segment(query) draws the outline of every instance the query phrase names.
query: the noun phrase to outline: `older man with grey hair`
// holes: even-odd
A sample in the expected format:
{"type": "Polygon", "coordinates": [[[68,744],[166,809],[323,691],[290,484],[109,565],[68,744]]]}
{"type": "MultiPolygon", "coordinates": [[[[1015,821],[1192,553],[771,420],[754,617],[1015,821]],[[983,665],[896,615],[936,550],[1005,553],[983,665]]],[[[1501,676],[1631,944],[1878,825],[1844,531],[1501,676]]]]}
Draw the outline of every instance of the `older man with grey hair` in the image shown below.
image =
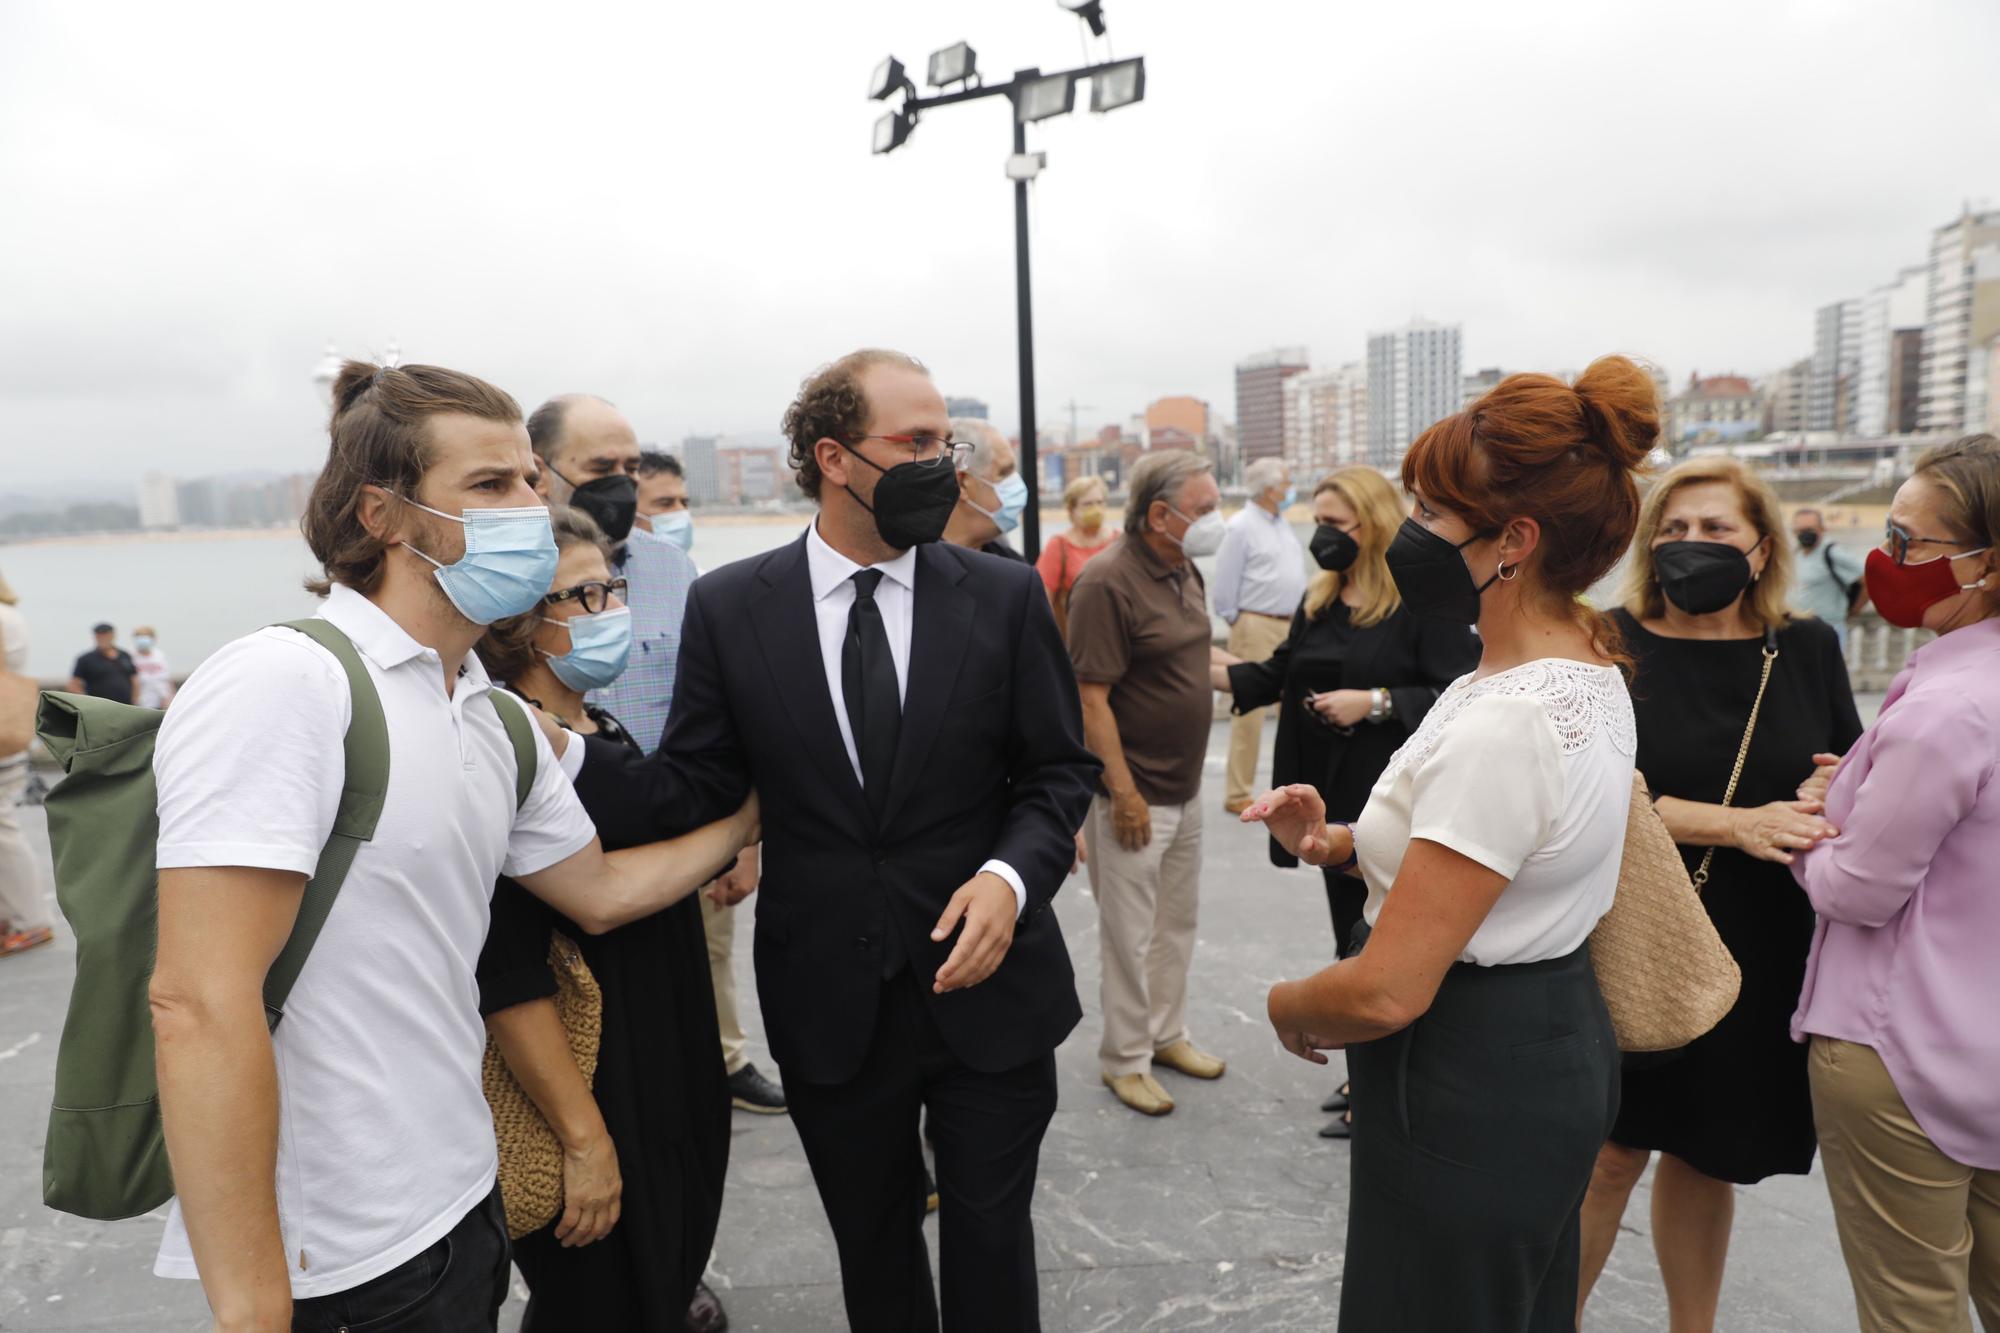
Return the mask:
{"type": "Polygon", "coordinates": [[[944,541],[1020,562],[1026,558],[1004,538],[1018,526],[1028,497],[1026,481],[1019,471],[1014,446],[999,430],[981,418],[952,418],[952,439],[972,446],[959,473],[959,498],[942,536],[944,541]]]}
{"type": "MultiPolygon", "coordinates": [[[[1250,503],[1229,520],[1215,568],[1213,599],[1215,611],[1230,627],[1227,649],[1243,661],[1264,662],[1287,637],[1292,618],[1304,597],[1307,579],[1304,550],[1283,515],[1295,498],[1287,463],[1269,456],[1250,463],[1245,474],[1250,503]]],[[[1238,714],[1232,721],[1227,761],[1224,809],[1239,814],[1252,800],[1266,709],[1256,709],[1238,714]]]]}
{"type": "Polygon", "coordinates": [[[1086,742],[1105,767],[1086,822],[1090,880],[1100,914],[1102,1040],[1099,1059],[1104,1082],[1123,1103],[1148,1115],[1167,1114],[1175,1102],[1151,1071],[1160,1065],[1203,1080],[1222,1076],[1225,1063],[1194,1046],[1187,1027],[1187,979],[1196,934],[1202,818],[1198,797],[1213,708],[1209,679],[1211,635],[1204,585],[1191,557],[1214,553],[1221,539],[1220,492],[1205,460],[1190,451],[1165,451],[1144,456],[1130,476],[1126,539],[1084,567],[1075,584],[1069,608],[1069,647],[1082,700],[1086,742]]]}

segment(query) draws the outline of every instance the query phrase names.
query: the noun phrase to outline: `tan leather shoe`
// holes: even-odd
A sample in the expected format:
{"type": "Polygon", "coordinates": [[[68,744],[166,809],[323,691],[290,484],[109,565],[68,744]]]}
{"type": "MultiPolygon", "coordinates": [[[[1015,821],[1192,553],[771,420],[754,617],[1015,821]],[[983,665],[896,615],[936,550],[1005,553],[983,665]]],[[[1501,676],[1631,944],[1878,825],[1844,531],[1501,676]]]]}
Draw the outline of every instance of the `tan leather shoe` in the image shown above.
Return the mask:
{"type": "Polygon", "coordinates": [[[1253,798],[1226,799],[1224,805],[1225,812],[1231,815],[1239,815],[1253,803],[1253,798]]]}
{"type": "Polygon", "coordinates": [[[1153,1058],[1154,1063],[1174,1070],[1190,1077],[1208,1080],[1220,1078],[1227,1069],[1224,1061],[1193,1046],[1191,1042],[1181,1040],[1156,1051],[1153,1058]]]}
{"type": "Polygon", "coordinates": [[[1149,1073],[1115,1075],[1103,1075],[1103,1081],[1124,1104],[1144,1114],[1151,1116],[1166,1115],[1174,1109],[1174,1101],[1149,1073]]]}

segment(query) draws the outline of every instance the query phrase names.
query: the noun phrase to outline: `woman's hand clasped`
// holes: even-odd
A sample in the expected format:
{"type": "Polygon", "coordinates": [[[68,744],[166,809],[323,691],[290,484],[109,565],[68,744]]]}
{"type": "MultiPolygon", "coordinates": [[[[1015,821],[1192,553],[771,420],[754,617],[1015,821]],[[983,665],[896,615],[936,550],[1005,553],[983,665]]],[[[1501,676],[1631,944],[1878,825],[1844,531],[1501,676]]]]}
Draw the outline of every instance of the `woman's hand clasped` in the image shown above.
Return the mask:
{"type": "Polygon", "coordinates": [[[1842,757],[1828,752],[1812,755],[1815,771],[1798,789],[1797,794],[1801,801],[1823,802],[1842,757]]]}
{"type": "Polygon", "coordinates": [[[1307,702],[1325,720],[1337,726],[1354,727],[1367,720],[1373,704],[1371,692],[1352,689],[1339,689],[1309,696],[1307,702]]]}
{"type": "Polygon", "coordinates": [[[1285,849],[1304,863],[1317,866],[1342,863],[1350,858],[1352,850],[1352,831],[1346,828],[1332,829],[1326,824],[1324,803],[1318,791],[1308,784],[1290,784],[1267,793],[1253,802],[1240,816],[1241,823],[1260,822],[1285,849]]]}
{"type": "Polygon", "coordinates": [[[608,1133],[601,1133],[573,1147],[565,1145],[563,1153],[564,1210],[553,1234],[564,1249],[591,1244],[606,1237],[617,1223],[621,1212],[622,1182],[615,1148],[608,1133]]]}
{"type": "Polygon", "coordinates": [[[1780,801],[1732,811],[1731,842],[1738,849],[1757,859],[1790,865],[1795,861],[1797,852],[1808,850],[1819,842],[1839,835],[1839,829],[1821,817],[1822,806],[1819,800],[1780,801]]]}

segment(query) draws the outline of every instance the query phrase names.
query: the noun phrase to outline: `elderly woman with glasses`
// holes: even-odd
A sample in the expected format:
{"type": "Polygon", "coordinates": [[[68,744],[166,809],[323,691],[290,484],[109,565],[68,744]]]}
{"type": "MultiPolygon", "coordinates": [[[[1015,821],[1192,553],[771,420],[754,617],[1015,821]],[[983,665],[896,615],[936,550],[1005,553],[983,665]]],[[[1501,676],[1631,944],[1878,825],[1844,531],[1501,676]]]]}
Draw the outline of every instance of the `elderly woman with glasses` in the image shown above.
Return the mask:
{"type": "MultiPolygon", "coordinates": [[[[490,932],[478,966],[481,1008],[500,1054],[563,1147],[563,1210],[553,1222],[514,1241],[514,1257],[532,1294],[522,1329],[682,1329],[716,1231],[727,1159],[730,1106],[701,916],[694,897],[603,935],[589,935],[511,881],[502,878],[494,896],[490,932]],[[603,1014],[594,1084],[577,1067],[554,1003],[556,983],[549,961],[552,930],[575,942],[602,994],[603,1014]]],[[[492,625],[476,648],[490,675],[570,729],[600,764],[642,752],[616,719],[584,698],[621,674],[630,645],[629,611],[622,602],[624,580],[610,576],[607,540],[581,511],[555,505],[550,512],[560,558],[552,590],[532,612],[492,625]]],[[[648,840],[642,812],[606,809],[587,798],[584,804],[607,848],[648,840]]]]}
{"type": "Polygon", "coordinates": [[[1819,918],[1792,1035],[1810,1045],[1809,1075],[1827,1183],[1864,1330],[1969,1329],[1968,1296],[1987,1330],[2000,1329],[2000,980],[1993,949],[2000,933],[2000,568],[2000,438],[1976,434],[1927,453],[1893,499],[1887,541],[1867,558],[1865,581],[1874,606],[1892,624],[1936,632],[1893,683],[1876,721],[1842,763],[1826,796],[1827,815],[1842,832],[1800,856],[1792,871],[1819,918]]]}

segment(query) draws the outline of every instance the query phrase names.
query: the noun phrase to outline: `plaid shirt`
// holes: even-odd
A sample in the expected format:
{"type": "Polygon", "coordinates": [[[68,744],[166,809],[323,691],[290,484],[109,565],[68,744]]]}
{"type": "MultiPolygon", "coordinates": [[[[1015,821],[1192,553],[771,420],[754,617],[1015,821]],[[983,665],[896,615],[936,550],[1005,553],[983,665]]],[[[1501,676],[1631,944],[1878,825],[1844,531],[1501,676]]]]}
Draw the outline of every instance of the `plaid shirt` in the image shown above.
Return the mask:
{"type": "Polygon", "coordinates": [[[588,701],[611,713],[649,754],[658,749],[672,704],[683,617],[688,593],[698,571],[689,557],[670,543],[642,538],[636,537],[624,547],[619,572],[628,580],[627,601],[632,611],[632,651],[626,671],[609,687],[590,693],[588,701]]]}

